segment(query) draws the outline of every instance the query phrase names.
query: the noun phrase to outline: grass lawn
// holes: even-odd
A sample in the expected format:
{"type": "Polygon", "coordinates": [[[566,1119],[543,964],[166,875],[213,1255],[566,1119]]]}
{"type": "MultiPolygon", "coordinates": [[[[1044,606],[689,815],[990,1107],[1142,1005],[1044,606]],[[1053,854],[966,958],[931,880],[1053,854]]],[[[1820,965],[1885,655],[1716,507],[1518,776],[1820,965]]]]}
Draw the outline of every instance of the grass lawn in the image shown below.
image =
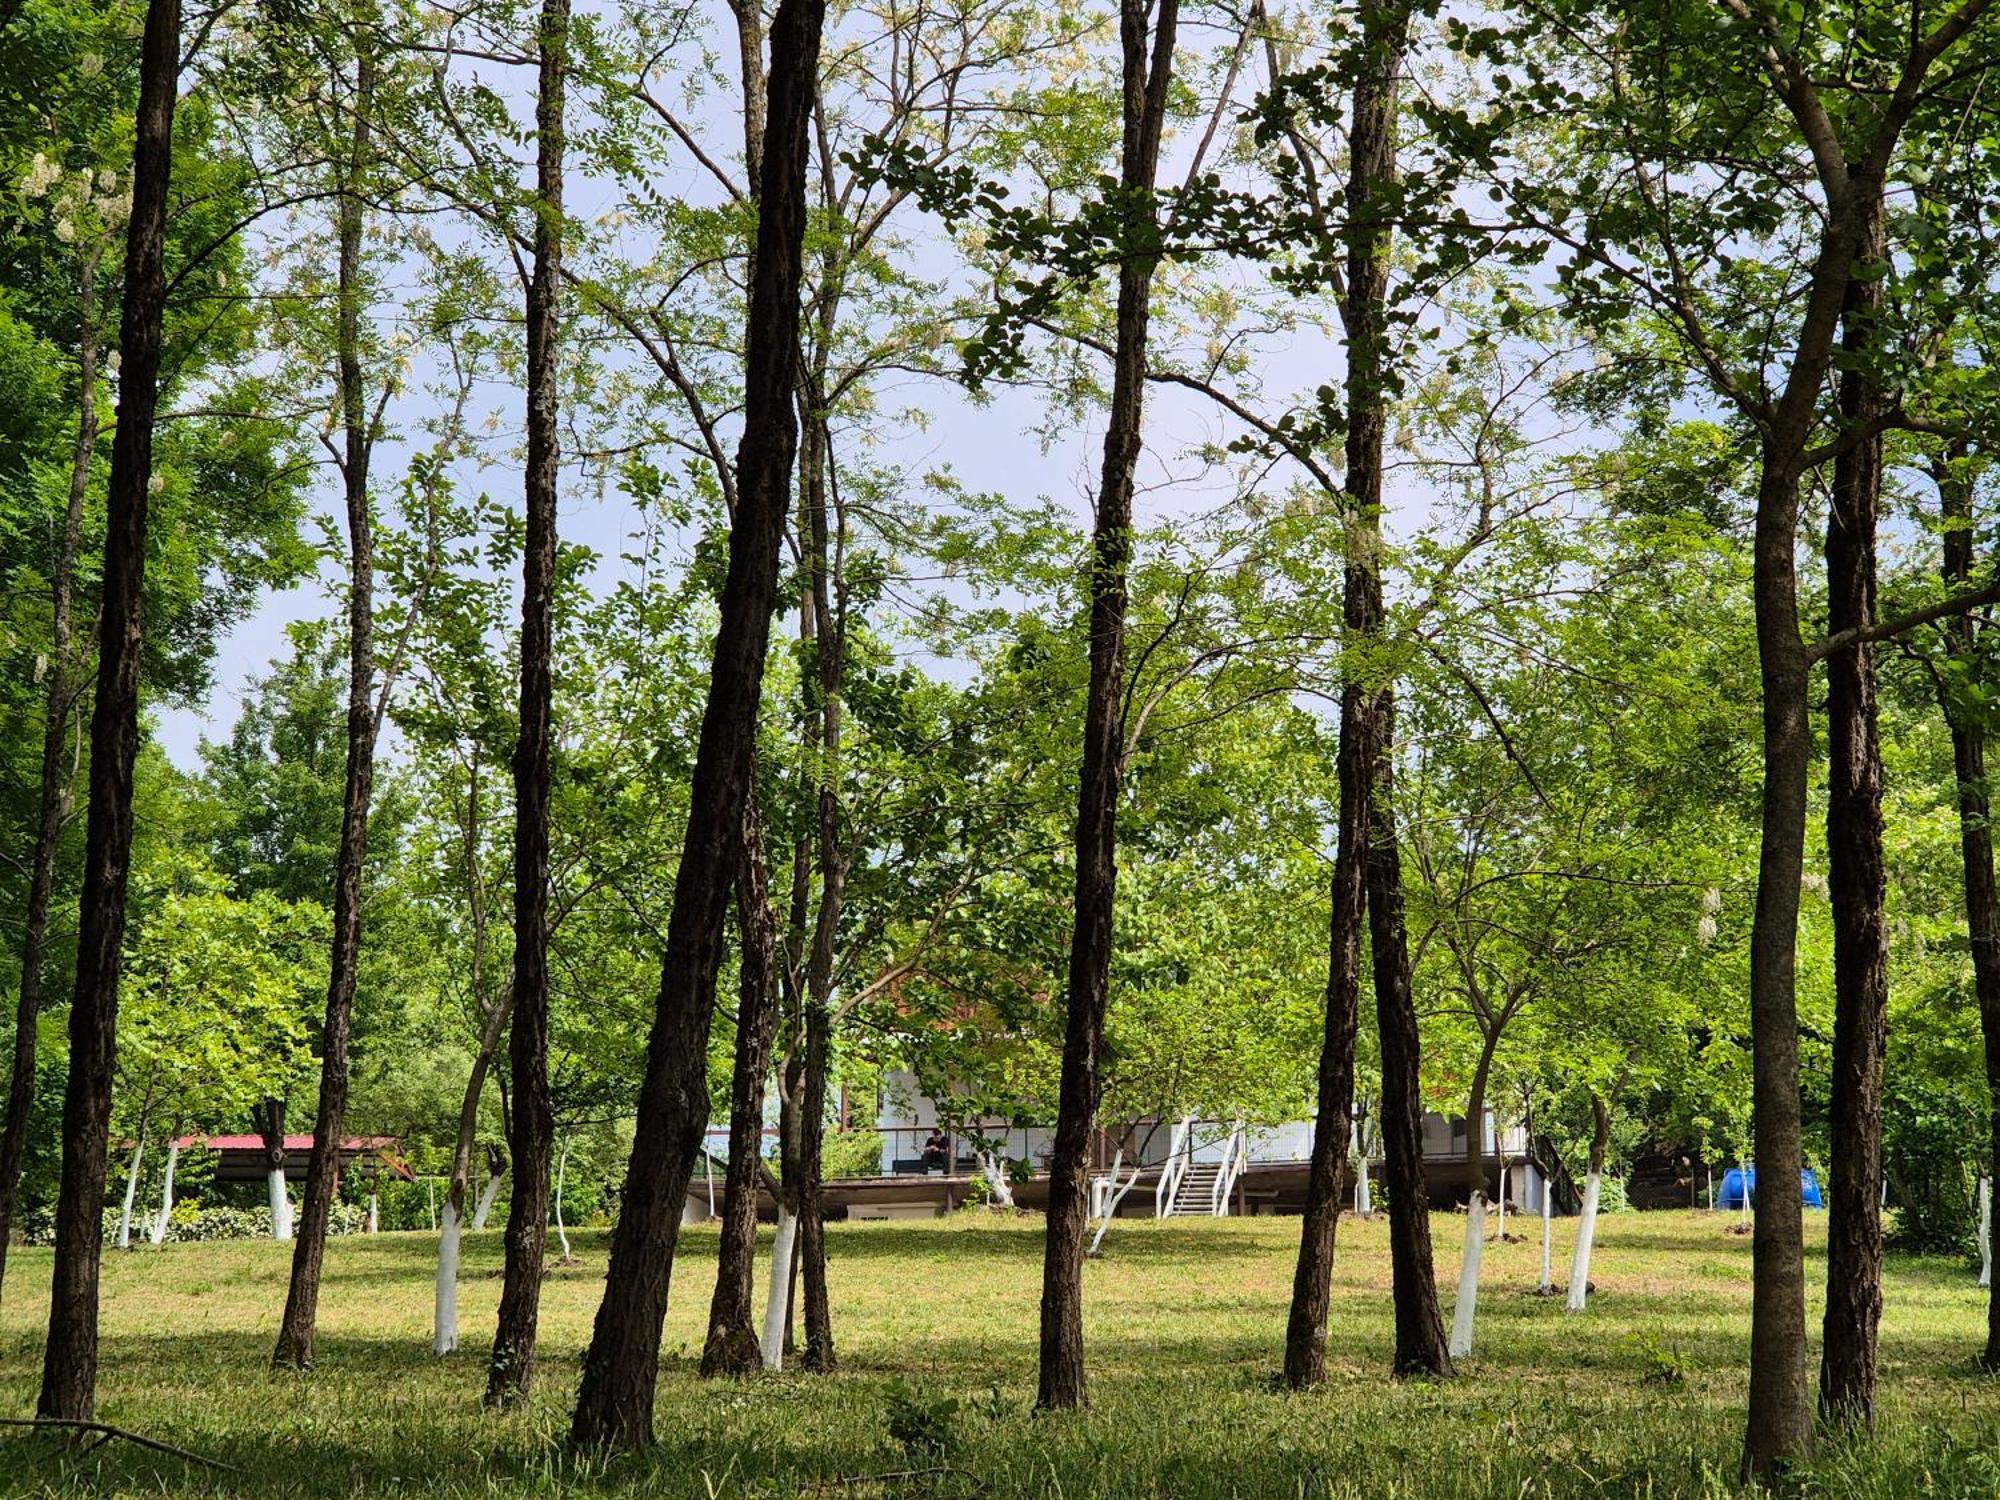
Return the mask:
{"type": "MultiPolygon", "coordinates": [[[[967,1213],[939,1223],[832,1225],[829,1236],[841,1373],[703,1385],[692,1373],[713,1279],[714,1231],[686,1231],[665,1337],[655,1452],[580,1469],[557,1448],[606,1261],[603,1234],[575,1235],[582,1264],[553,1272],[544,1293],[541,1392],[528,1409],[496,1418],[479,1407],[502,1250],[497,1232],[468,1237],[460,1312],[468,1347],[445,1362],[429,1356],[433,1240],[422,1234],[336,1239],[329,1250],[318,1370],[304,1378],[268,1371],[290,1248],[261,1242],[178,1246],[106,1256],[100,1416],[236,1465],[241,1475],[221,1476],[117,1442],[76,1456],[43,1437],[0,1430],[0,1495],[172,1494],[493,1496],[567,1494],[721,1497],[795,1494],[1086,1497],[1698,1496],[1729,1491],[1740,1436],[1749,1299],[1750,1241],[1726,1232],[1734,1215],[1622,1214],[1601,1221],[1592,1311],[1568,1316],[1558,1300],[1533,1297],[1537,1244],[1488,1245],[1476,1357],[1441,1387],[1390,1381],[1385,1224],[1342,1221],[1332,1329],[1336,1373],[1323,1390],[1297,1397],[1273,1390],[1298,1227],[1295,1218],[1120,1222],[1086,1275],[1093,1411],[1059,1418],[1032,1417],[1041,1221],[967,1213]]],[[[1827,1443],[1801,1488],[1810,1495],[2000,1497],[2000,1382],[1972,1369],[1985,1296],[1958,1262],[1893,1261],[1883,1335],[1883,1428],[1872,1446],[1827,1443]]],[[[16,1250],[0,1320],[0,1416],[33,1411],[49,1253],[16,1250]]],[[[1463,1218],[1440,1214],[1435,1225],[1441,1287],[1453,1286],[1463,1218]]],[[[1560,1278],[1574,1221],[1557,1221],[1560,1278]]]]}

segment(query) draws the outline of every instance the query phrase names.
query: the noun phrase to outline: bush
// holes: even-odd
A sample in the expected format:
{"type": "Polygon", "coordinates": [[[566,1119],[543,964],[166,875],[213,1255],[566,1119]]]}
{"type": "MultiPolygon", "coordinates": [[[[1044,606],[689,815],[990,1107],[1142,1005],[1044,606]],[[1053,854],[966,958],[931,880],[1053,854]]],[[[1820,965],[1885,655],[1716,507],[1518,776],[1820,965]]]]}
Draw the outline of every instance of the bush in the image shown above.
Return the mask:
{"type": "MultiPolygon", "coordinates": [[[[166,1239],[168,1243],[189,1243],[270,1238],[271,1218],[268,1206],[246,1209],[218,1206],[204,1206],[192,1198],[177,1200],[170,1216],[166,1239]]],[[[23,1217],[19,1223],[25,1244],[45,1247],[54,1244],[54,1209],[44,1206],[23,1217]]],[[[329,1233],[337,1235],[359,1233],[365,1229],[366,1209],[336,1201],[329,1217],[329,1233]]],[[[155,1215],[134,1212],[131,1234],[135,1245],[149,1242],[155,1215]]],[[[102,1244],[115,1245],[121,1213],[118,1208],[106,1208],[102,1218],[102,1244]]]]}

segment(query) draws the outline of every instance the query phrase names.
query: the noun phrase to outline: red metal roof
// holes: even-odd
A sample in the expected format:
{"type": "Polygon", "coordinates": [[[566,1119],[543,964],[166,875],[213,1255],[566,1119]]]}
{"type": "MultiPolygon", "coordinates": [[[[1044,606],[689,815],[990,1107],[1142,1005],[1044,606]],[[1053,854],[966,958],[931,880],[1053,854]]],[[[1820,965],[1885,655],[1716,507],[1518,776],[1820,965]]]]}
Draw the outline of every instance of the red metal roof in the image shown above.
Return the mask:
{"type": "MultiPolygon", "coordinates": [[[[220,1151],[263,1151],[265,1142],[261,1136],[254,1134],[183,1136],[173,1143],[183,1149],[199,1147],[220,1151]]],[[[345,1137],[341,1143],[341,1150],[356,1152],[386,1149],[397,1144],[396,1138],[384,1136],[345,1137]]],[[[287,1154],[310,1152],[315,1141],[311,1133],[284,1136],[284,1149],[287,1154]]]]}

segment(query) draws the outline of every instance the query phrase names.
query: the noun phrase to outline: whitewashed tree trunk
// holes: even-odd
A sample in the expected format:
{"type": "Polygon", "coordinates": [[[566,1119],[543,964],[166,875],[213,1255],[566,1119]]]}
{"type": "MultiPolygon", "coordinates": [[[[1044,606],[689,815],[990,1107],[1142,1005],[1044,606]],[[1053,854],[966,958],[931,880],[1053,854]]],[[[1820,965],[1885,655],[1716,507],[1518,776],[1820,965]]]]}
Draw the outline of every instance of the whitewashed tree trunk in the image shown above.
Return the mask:
{"type": "Polygon", "coordinates": [[[457,1212],[448,1199],[443,1210],[436,1275],[433,1349],[436,1356],[450,1355],[458,1346],[457,1290],[460,1249],[460,1230],[457,1212]]]}
{"type": "Polygon", "coordinates": [[[143,1139],[135,1143],[131,1156],[124,1193],[117,1244],[119,1249],[128,1251],[131,1247],[131,1224],[143,1152],[143,1139]]]}
{"type": "Polygon", "coordinates": [[[1739,1168],[1741,1189],[1740,1198],[1741,1226],[1746,1232],[1753,1228],[1752,1206],[1753,1198],[1751,1170],[1747,1164],[1739,1162],[1739,1168]]]}
{"type": "Polygon", "coordinates": [[[1574,1249],[1566,1302],[1567,1309],[1573,1313],[1585,1310],[1587,1303],[1590,1264],[1601,1191],[1601,1173],[1591,1172],[1587,1176],[1578,1234],[1574,1249]]]}
{"type": "Polygon", "coordinates": [[[1485,1194],[1476,1187],[1469,1199],[1463,1256],[1448,1348],[1449,1355],[1455,1359],[1469,1357],[1472,1352],[1477,1299],[1485,1236],[1485,1194]]]}
{"type": "Polygon", "coordinates": [[[170,1139],[165,1171],[160,1208],[150,1236],[150,1243],[156,1247],[164,1244],[169,1227],[174,1200],[175,1175],[179,1148],[178,1138],[170,1139]]]}
{"type": "Polygon", "coordinates": [[[1143,1169],[1136,1161],[1130,1177],[1121,1181],[1119,1175],[1122,1167],[1123,1151],[1122,1147],[1115,1153],[1104,1195],[1102,1211],[1097,1228],[1086,1250],[1087,1257],[1096,1257],[1111,1222],[1116,1216],[1118,1207],[1138,1181],[1143,1169]]]}
{"type": "Polygon", "coordinates": [[[477,1201],[470,1228],[476,1232],[485,1229],[489,1214],[502,1182],[502,1177],[497,1174],[490,1174],[477,1201]]]}
{"type": "Polygon", "coordinates": [[[1993,1182],[1991,1178],[1981,1177],[1979,1187],[1979,1236],[1981,1256],[1981,1268],[1977,1284],[1981,1287],[1990,1287],[1992,1282],[1993,1244],[1993,1182]]]}
{"type": "Polygon", "coordinates": [[[1545,1171],[1539,1174],[1540,1211],[1541,1215],[1541,1248],[1539,1290],[1545,1292],[1552,1289],[1552,1181],[1545,1171]]]}
{"type": "Polygon", "coordinates": [[[1505,1222],[1511,1171],[1510,1164],[1503,1162],[1500,1170],[1498,1198],[1496,1204],[1496,1241],[1504,1242],[1506,1237],[1505,1222]]]}
{"type": "Polygon", "coordinates": [[[1015,1205],[1011,1184],[1003,1160],[994,1152],[982,1150],[980,1154],[981,1168],[989,1187],[989,1207],[998,1210],[1012,1209],[1015,1205]]]}
{"type": "Polygon", "coordinates": [[[768,1292],[760,1349],[764,1368],[774,1371],[781,1370],[792,1276],[793,1253],[796,1235],[796,1217],[781,1204],[771,1259],[768,1292]]]}
{"type": "Polygon", "coordinates": [[[284,1169],[272,1168],[267,1173],[267,1190],[272,1223],[272,1236],[275,1241],[283,1242],[291,1240],[293,1230],[291,1205],[287,1189],[284,1169]]]}
{"type": "Polygon", "coordinates": [[[379,1233],[379,1192],[371,1188],[368,1201],[366,1224],[366,1234],[373,1235],[379,1233]]]}
{"type": "Polygon", "coordinates": [[[1354,1191],[1355,1211],[1358,1216],[1367,1217],[1372,1214],[1371,1188],[1367,1158],[1363,1155],[1358,1162],[1354,1191]]]}
{"type": "Polygon", "coordinates": [[[569,1147],[566,1143],[560,1155],[554,1195],[554,1219],[561,1249],[561,1261],[566,1264],[573,1260],[571,1244],[567,1237],[563,1216],[563,1193],[566,1176],[566,1166],[569,1147]]]}
{"type": "Polygon", "coordinates": [[[435,1184],[434,1180],[427,1180],[427,1211],[430,1229],[435,1232],[439,1227],[436,1206],[435,1184]]]}

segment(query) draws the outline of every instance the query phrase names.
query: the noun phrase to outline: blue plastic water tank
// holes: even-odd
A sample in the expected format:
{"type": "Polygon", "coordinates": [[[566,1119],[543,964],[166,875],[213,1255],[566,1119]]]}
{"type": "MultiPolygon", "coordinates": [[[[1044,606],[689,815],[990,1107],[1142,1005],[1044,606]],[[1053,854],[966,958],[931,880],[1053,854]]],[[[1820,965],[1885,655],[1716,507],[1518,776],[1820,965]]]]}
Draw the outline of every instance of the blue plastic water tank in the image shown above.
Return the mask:
{"type": "MultiPolygon", "coordinates": [[[[1756,1168],[1752,1166],[1746,1169],[1731,1168],[1724,1175],[1717,1197],[1717,1208],[1739,1210],[1745,1206],[1746,1194],[1755,1195],[1756,1168]]],[[[1815,1173],[1810,1168],[1801,1170],[1800,1177],[1801,1204],[1805,1207],[1824,1208],[1822,1192],[1815,1173]]]]}

